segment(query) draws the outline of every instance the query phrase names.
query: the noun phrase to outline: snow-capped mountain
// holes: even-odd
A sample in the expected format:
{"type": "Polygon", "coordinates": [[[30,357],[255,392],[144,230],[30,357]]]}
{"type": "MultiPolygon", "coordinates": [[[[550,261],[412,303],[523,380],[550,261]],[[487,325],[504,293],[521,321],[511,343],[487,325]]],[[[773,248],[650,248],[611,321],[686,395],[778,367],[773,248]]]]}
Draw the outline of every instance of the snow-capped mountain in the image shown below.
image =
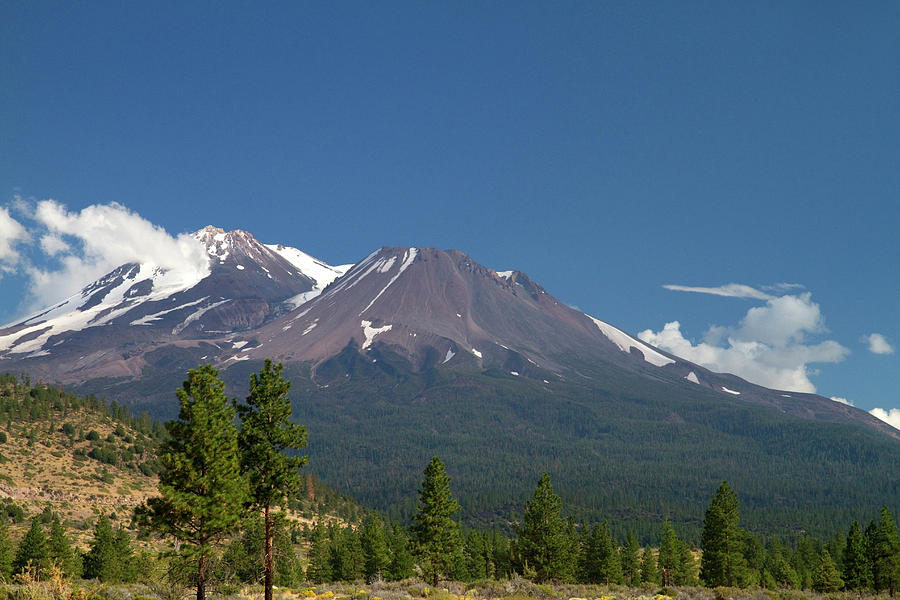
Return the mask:
{"type": "Polygon", "coordinates": [[[0,331],[0,370],[26,370],[48,380],[80,384],[103,376],[135,381],[153,372],[176,371],[177,375],[201,362],[211,362],[224,370],[246,361],[274,360],[308,365],[312,379],[323,386],[335,374],[334,358],[342,355],[383,368],[387,356],[392,367],[414,372],[458,367],[499,373],[545,386],[574,381],[595,385],[597,364],[671,385],[704,388],[730,398],[739,397],[789,413],[819,420],[856,420],[895,434],[891,429],[862,411],[809,394],[786,393],[757,386],[732,375],[715,373],[652,347],[608,323],[564,305],[521,271],[496,271],[478,264],[461,251],[426,248],[380,248],[355,265],[331,266],[292,247],[262,244],[244,230],[226,231],[209,226],[193,234],[209,258],[207,271],[185,275],[142,264],[123,265],[59,304],[0,331]]]}
{"type": "Polygon", "coordinates": [[[0,362],[25,361],[42,374],[65,381],[100,375],[138,375],[143,365],[141,353],[163,344],[192,339],[210,339],[257,327],[319,293],[348,267],[333,267],[296,249],[279,245],[268,246],[260,243],[249,233],[239,230],[229,232],[210,226],[193,234],[196,242],[205,247],[209,259],[207,268],[199,272],[176,272],[145,264],[130,263],[121,266],[55,306],[0,329],[0,362]]]}

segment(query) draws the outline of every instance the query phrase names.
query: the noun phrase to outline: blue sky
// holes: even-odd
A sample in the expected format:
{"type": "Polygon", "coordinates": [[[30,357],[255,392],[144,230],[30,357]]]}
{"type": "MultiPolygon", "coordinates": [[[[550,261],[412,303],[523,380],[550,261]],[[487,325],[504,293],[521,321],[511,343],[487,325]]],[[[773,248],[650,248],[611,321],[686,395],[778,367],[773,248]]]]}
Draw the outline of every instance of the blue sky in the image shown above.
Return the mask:
{"type": "Polygon", "coordinates": [[[175,235],[210,225],[248,230],[262,241],[295,246],[334,264],[354,262],[383,244],[460,248],[489,268],[524,270],[562,300],[637,335],[717,365],[728,365],[767,384],[789,380],[867,409],[900,407],[900,321],[897,317],[900,207],[899,3],[554,2],[4,3],[0,7],[0,320],[5,323],[105,262],[89,260],[76,223],[88,206],[116,204],[175,235]],[[46,219],[49,198],[69,229],[46,219]]]}

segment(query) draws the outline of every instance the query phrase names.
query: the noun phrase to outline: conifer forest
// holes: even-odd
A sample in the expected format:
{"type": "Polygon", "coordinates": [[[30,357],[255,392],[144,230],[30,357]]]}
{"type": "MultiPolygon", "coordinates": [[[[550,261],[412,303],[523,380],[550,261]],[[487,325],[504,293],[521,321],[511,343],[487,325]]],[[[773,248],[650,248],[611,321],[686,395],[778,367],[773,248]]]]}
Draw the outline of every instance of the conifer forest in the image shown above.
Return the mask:
{"type": "MultiPolygon", "coordinates": [[[[163,424],[92,396],[79,397],[50,386],[9,375],[0,376],[0,477],[5,490],[18,489],[8,467],[15,461],[35,461],[43,448],[54,457],[94,466],[96,478],[78,485],[114,485],[126,477],[143,478],[151,490],[128,510],[98,503],[80,518],[69,503],[46,491],[33,502],[6,492],[0,502],[0,598],[262,598],[440,598],[671,597],[793,599],[805,594],[852,598],[897,595],[900,582],[900,536],[892,507],[875,505],[852,521],[834,524],[833,534],[823,538],[792,530],[751,531],[742,524],[740,492],[725,481],[709,492],[709,504],[696,512],[694,526],[667,518],[651,520],[640,532],[621,525],[612,517],[596,522],[575,519],[553,487],[552,473],[534,473],[534,493],[509,511],[516,516],[482,528],[460,519],[461,507],[453,492],[452,467],[435,456],[424,467],[417,492],[407,500],[414,508],[409,519],[391,518],[327,487],[318,479],[303,453],[308,441],[306,428],[291,419],[290,386],[279,365],[268,361],[250,379],[250,393],[244,401],[230,399],[217,371],[208,364],[191,370],[177,394],[179,417],[163,424]]],[[[24,471],[44,469],[36,461],[24,471]]]]}

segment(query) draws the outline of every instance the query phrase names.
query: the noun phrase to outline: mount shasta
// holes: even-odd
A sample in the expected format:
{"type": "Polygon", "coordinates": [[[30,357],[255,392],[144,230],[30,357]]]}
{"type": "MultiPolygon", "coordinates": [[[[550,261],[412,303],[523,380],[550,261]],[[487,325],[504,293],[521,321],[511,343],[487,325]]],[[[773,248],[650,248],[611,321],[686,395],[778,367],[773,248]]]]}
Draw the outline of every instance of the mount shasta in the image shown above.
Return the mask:
{"type": "Polygon", "coordinates": [[[702,517],[699,507],[724,477],[742,494],[751,524],[821,530],[851,514],[898,502],[899,432],[861,410],[815,395],[767,389],[730,374],[716,373],[650,346],[605,322],[565,305],[520,271],[495,272],[460,252],[421,248],[381,248],[354,265],[331,266],[291,247],[261,244],[250,233],[207,227],[193,235],[210,257],[206,271],[183,273],[138,263],[124,264],[56,306],[0,329],[0,369],[62,384],[81,393],[94,393],[167,418],[175,414],[174,391],[189,369],[207,361],[219,368],[233,395],[245,389],[248,375],[267,357],[282,363],[293,384],[294,416],[310,430],[310,465],[331,484],[376,507],[406,515],[423,465],[436,453],[446,462],[468,519],[473,522],[515,517],[509,511],[547,470],[576,518],[597,519],[606,514],[639,531],[647,516],[668,516],[691,531],[702,517]]]}

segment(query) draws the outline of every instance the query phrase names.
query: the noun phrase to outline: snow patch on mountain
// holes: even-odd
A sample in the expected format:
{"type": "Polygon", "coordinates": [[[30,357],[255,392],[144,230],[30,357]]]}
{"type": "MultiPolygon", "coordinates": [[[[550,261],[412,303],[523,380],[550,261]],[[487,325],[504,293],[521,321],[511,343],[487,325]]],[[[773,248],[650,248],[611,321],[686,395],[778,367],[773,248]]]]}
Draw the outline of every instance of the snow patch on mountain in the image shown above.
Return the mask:
{"type": "Polygon", "coordinates": [[[643,343],[635,339],[609,324],[599,320],[589,315],[585,315],[593,321],[604,335],[624,352],[629,354],[632,347],[641,352],[645,361],[656,366],[660,367],[676,362],[672,359],[667,357],[643,343]]]}
{"type": "Polygon", "coordinates": [[[688,375],[683,378],[685,379],[696,384],[700,383],[698,378],[694,371],[691,371],[688,375]]]}
{"type": "Polygon", "coordinates": [[[387,325],[380,327],[372,327],[372,322],[367,320],[362,320],[361,325],[365,339],[361,349],[367,349],[372,343],[376,336],[392,329],[392,325],[387,325]]]}
{"type": "Polygon", "coordinates": [[[301,336],[304,336],[312,331],[318,324],[319,318],[315,318],[311,324],[307,326],[301,334],[301,336]]]}
{"type": "Polygon", "coordinates": [[[130,322],[130,325],[138,326],[143,325],[148,325],[153,321],[160,320],[163,316],[201,303],[208,299],[208,295],[198,300],[181,305],[177,307],[165,310],[145,316],[130,322]]]}
{"type": "MultiPolygon", "coordinates": [[[[418,248],[409,248],[405,253],[403,262],[398,271],[387,284],[369,303],[359,314],[358,316],[362,316],[378,299],[400,276],[412,263],[418,254],[418,248]]],[[[396,258],[392,256],[390,260],[385,262],[386,265],[393,265],[396,258]]],[[[379,268],[379,272],[386,272],[388,269],[379,268]]]]}
{"type": "Polygon", "coordinates": [[[722,385],[721,390],[724,392],[734,395],[740,395],[740,392],[732,390],[722,385]]]}
{"type": "Polygon", "coordinates": [[[314,279],[316,283],[316,287],[321,291],[336,279],[346,273],[353,265],[346,265],[332,266],[297,249],[279,244],[271,245],[265,244],[266,247],[283,258],[292,265],[298,269],[298,273],[314,279]]]}
{"type": "Polygon", "coordinates": [[[36,314],[19,323],[32,326],[0,336],[0,351],[7,351],[11,354],[23,354],[40,350],[50,337],[69,331],[78,331],[86,328],[105,325],[140,304],[164,299],[178,292],[188,289],[200,281],[199,274],[188,277],[185,271],[164,270],[152,265],[125,265],[48,310],[36,314]],[[135,297],[134,288],[139,285],[146,285],[148,290],[146,294],[135,297]]]}
{"type": "Polygon", "coordinates": [[[177,335],[191,324],[199,319],[207,312],[219,306],[231,301],[230,299],[225,299],[201,308],[190,315],[180,324],[173,328],[172,333],[173,335],[177,335]]]}

